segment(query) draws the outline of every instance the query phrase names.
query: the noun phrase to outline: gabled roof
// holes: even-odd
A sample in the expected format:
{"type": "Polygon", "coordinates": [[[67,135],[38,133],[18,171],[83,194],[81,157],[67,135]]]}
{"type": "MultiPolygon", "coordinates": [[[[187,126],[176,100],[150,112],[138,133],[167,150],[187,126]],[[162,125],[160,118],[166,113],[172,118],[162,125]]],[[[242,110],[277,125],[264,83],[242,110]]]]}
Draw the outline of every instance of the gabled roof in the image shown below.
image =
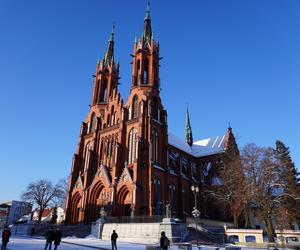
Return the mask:
{"type": "Polygon", "coordinates": [[[168,144],[174,147],[195,157],[201,157],[221,153],[225,151],[225,148],[226,134],[219,136],[209,138],[193,142],[193,143],[191,147],[182,139],[176,136],[169,132],[168,137],[168,144]]]}
{"type": "Polygon", "coordinates": [[[108,187],[111,185],[111,178],[107,171],[107,168],[105,166],[101,164],[100,169],[100,170],[103,174],[105,180],[108,187]]]}
{"type": "Polygon", "coordinates": [[[123,183],[122,182],[124,183],[128,181],[131,182],[133,181],[133,175],[132,170],[127,167],[127,166],[126,164],[121,175],[117,183],[117,188],[119,185],[123,185],[119,183],[123,183]]]}

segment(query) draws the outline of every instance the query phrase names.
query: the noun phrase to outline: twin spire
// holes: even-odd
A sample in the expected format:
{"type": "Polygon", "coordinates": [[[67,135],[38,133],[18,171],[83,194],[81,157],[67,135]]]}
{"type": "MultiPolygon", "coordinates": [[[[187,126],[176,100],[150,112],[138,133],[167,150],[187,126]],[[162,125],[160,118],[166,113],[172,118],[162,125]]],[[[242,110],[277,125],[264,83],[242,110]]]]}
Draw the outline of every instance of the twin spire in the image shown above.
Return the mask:
{"type": "MultiPolygon", "coordinates": [[[[109,38],[108,42],[108,46],[104,56],[104,64],[107,65],[114,61],[114,36],[115,24],[113,23],[112,31],[109,38]]],[[[147,5],[146,14],[144,20],[144,30],[142,36],[143,40],[146,41],[151,41],[152,37],[151,21],[150,16],[150,4],[148,0],[147,5]]]]}

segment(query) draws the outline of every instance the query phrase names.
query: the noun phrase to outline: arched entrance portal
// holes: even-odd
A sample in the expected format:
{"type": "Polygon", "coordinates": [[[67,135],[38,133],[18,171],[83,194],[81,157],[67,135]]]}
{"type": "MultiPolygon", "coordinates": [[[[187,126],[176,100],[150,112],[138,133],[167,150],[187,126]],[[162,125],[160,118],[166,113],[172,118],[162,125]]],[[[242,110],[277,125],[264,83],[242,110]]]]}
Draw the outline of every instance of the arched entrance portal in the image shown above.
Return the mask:
{"type": "Polygon", "coordinates": [[[132,193],[130,192],[126,186],[125,186],[120,189],[118,197],[118,204],[120,205],[118,208],[118,214],[120,214],[122,216],[130,216],[131,214],[132,197],[132,193]]]}
{"type": "Polygon", "coordinates": [[[95,221],[100,217],[101,207],[102,209],[104,208],[109,204],[110,200],[110,191],[107,187],[106,189],[104,185],[101,181],[94,186],[91,192],[90,201],[89,220],[91,221],[95,221]]]}
{"type": "Polygon", "coordinates": [[[81,206],[80,208],[81,195],[77,192],[77,194],[76,192],[72,198],[72,207],[71,205],[72,210],[70,222],[73,223],[78,223],[80,220],[79,216],[80,214],[80,210],[81,206]]]}

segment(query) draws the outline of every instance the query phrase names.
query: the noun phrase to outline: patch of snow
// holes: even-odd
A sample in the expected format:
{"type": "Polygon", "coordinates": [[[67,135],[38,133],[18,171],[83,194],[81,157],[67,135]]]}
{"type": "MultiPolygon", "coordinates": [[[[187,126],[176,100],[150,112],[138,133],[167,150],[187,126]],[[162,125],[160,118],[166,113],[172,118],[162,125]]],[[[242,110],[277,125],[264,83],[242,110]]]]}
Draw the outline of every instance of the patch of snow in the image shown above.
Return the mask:
{"type": "Polygon", "coordinates": [[[86,236],[84,239],[90,240],[97,239],[95,236],[90,234],[91,235],[86,236]]]}
{"type": "Polygon", "coordinates": [[[76,236],[68,236],[62,239],[81,239],[76,236]]]}
{"type": "Polygon", "coordinates": [[[178,149],[196,157],[206,156],[215,154],[220,153],[225,151],[225,142],[226,134],[223,135],[196,141],[193,143],[191,147],[183,140],[180,138],[176,136],[169,132],[168,137],[168,143],[178,149]]]}

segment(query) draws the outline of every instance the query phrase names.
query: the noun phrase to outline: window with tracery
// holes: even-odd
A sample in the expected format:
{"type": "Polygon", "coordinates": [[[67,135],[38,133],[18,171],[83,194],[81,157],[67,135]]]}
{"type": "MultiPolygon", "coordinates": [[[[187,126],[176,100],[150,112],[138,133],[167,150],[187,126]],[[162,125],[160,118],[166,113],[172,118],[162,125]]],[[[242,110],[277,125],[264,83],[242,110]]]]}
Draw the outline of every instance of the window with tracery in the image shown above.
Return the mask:
{"type": "Polygon", "coordinates": [[[155,163],[159,162],[158,161],[158,134],[156,130],[153,130],[152,133],[152,141],[151,139],[152,145],[152,161],[155,163]]]}
{"type": "Polygon", "coordinates": [[[146,84],[150,83],[148,81],[150,80],[148,79],[149,77],[149,71],[148,73],[149,68],[148,70],[149,66],[148,59],[145,59],[144,66],[144,74],[143,76],[144,80],[143,78],[144,82],[142,83],[146,84]]]}
{"type": "Polygon", "coordinates": [[[89,166],[89,162],[90,154],[91,146],[89,142],[86,146],[85,150],[85,154],[84,158],[85,162],[84,163],[84,171],[85,171],[87,170],[89,166]]]}
{"type": "Polygon", "coordinates": [[[134,86],[138,86],[137,85],[139,81],[138,79],[140,75],[140,60],[138,60],[137,63],[137,68],[136,72],[137,78],[134,83],[134,86]]]}
{"type": "Polygon", "coordinates": [[[100,152],[100,158],[101,164],[103,164],[104,156],[104,145],[103,141],[101,141],[100,152]]]}
{"type": "Polygon", "coordinates": [[[159,116],[158,111],[159,113],[158,108],[157,99],[155,96],[152,101],[152,108],[151,106],[152,110],[152,118],[158,121],[159,116]]]}
{"type": "Polygon", "coordinates": [[[128,147],[129,151],[128,156],[128,164],[134,163],[136,161],[137,157],[137,142],[138,144],[137,135],[137,129],[133,128],[130,132],[129,134],[128,143],[128,147]]]}
{"type": "Polygon", "coordinates": [[[188,159],[184,157],[182,157],[181,160],[181,171],[184,176],[187,176],[188,174],[188,159]]]}
{"type": "Polygon", "coordinates": [[[196,164],[194,163],[191,164],[192,168],[192,177],[195,179],[197,179],[197,171],[196,164]]]}
{"type": "Polygon", "coordinates": [[[176,163],[179,156],[179,154],[178,153],[171,150],[169,150],[169,167],[172,172],[176,172],[176,163]]]}
{"type": "Polygon", "coordinates": [[[100,97],[100,102],[106,102],[107,94],[107,80],[105,77],[103,84],[103,86],[100,97]]]}
{"type": "Polygon", "coordinates": [[[138,117],[138,97],[136,96],[133,97],[132,110],[132,117],[133,119],[138,117]]]}
{"type": "Polygon", "coordinates": [[[96,123],[96,117],[94,112],[91,117],[90,122],[89,133],[91,133],[95,131],[96,123]]]}

